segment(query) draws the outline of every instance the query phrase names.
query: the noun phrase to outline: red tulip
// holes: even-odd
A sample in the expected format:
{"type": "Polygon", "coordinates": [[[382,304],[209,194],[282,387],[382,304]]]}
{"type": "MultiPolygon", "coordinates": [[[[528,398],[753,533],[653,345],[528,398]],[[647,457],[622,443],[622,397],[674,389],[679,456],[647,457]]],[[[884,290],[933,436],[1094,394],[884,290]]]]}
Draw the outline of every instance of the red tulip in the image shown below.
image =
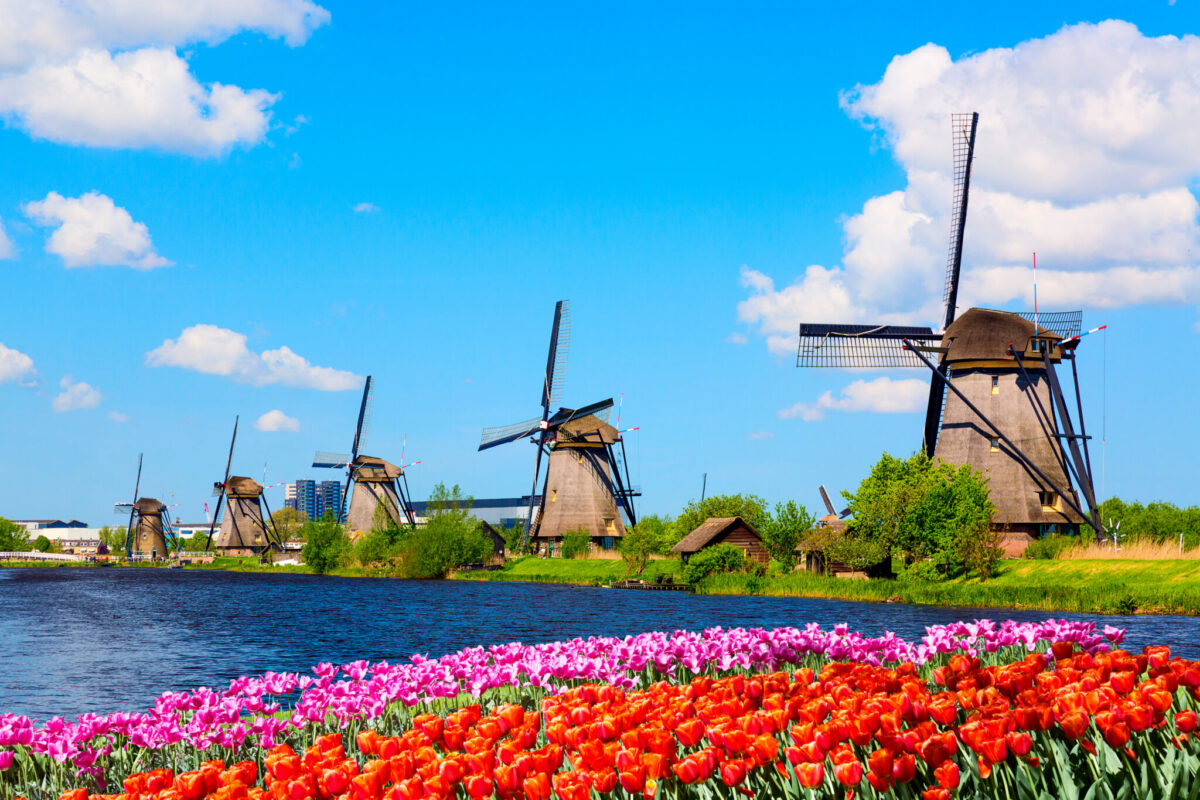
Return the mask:
{"type": "Polygon", "coordinates": [[[960,773],[958,765],[952,761],[947,761],[934,770],[935,778],[940,786],[948,791],[957,788],[960,782],[960,773]]]}
{"type": "Polygon", "coordinates": [[[1191,709],[1178,712],[1174,715],[1174,720],[1175,726],[1181,733],[1190,733],[1196,731],[1198,724],[1198,716],[1196,711],[1191,709]]]}
{"type": "Polygon", "coordinates": [[[825,772],[823,763],[802,763],[795,766],[794,770],[797,777],[802,786],[809,789],[813,789],[820,785],[824,782],[825,772]]]}

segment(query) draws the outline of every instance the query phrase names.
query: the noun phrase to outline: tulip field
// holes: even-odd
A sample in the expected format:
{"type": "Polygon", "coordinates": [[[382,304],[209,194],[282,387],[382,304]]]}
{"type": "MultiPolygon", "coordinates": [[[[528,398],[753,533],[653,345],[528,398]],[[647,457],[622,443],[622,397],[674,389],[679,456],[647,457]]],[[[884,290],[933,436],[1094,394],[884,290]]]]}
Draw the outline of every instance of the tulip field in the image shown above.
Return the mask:
{"type": "Polygon", "coordinates": [[[899,798],[1200,798],[1200,749],[1196,737],[1200,665],[1153,646],[1134,654],[1120,649],[1125,631],[1074,622],[1017,623],[982,620],[932,627],[915,643],[890,634],[868,638],[844,626],[664,633],[473,648],[434,659],[418,656],[403,664],[320,664],[308,675],[285,673],[237,678],[225,689],[163,694],[148,711],[40,721],[0,713],[0,797],[34,800],[409,800],[417,798],[577,799],[894,797],[899,798]]]}

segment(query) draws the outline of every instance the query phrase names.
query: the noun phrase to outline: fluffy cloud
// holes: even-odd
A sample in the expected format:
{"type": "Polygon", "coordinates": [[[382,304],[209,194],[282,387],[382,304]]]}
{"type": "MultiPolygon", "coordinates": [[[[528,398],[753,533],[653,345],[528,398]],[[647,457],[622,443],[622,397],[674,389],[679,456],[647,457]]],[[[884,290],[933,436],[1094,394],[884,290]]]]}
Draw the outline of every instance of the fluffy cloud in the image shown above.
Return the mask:
{"type": "Polygon", "coordinates": [[[920,411],[926,406],[928,395],[928,382],[917,379],[894,379],[887,377],[880,377],[873,380],[856,380],[843,389],[839,398],[828,391],[824,393],[813,403],[800,402],[778,412],[780,418],[799,418],[807,422],[823,420],[826,410],[855,412],[908,413],[920,411]]]}
{"type": "Polygon", "coordinates": [[[0,384],[11,382],[27,386],[33,384],[36,376],[33,360],[27,355],[17,350],[7,347],[0,342],[0,384]]]}
{"type": "Polygon", "coordinates": [[[377,212],[380,208],[376,205],[368,202],[360,202],[353,207],[353,211],[359,214],[377,212]]]}
{"type": "Polygon", "coordinates": [[[773,432],[765,430],[759,430],[747,434],[746,439],[754,441],[768,440],[774,438],[775,434],[773,432]]]}
{"type": "Polygon", "coordinates": [[[41,64],[19,74],[0,78],[0,112],[9,113],[30,135],[60,143],[115,148],[157,148],[199,155],[218,155],[238,144],[253,145],[262,141],[270,124],[267,110],[279,96],[259,89],[248,91],[218,83],[202,86],[191,74],[187,63],[171,49],[148,48],[115,54],[100,50],[86,50],[64,63],[41,64]]]}
{"type": "Polygon", "coordinates": [[[147,353],[146,364],[153,367],[169,366],[229,377],[238,382],[260,386],[272,384],[329,391],[341,391],[361,388],[363,379],[350,372],[315,366],[285,346],[257,354],[248,349],[246,335],[210,324],[199,324],[184,329],[178,339],[166,339],[162,345],[147,353]]]}
{"type": "Polygon", "coordinates": [[[114,422],[121,423],[128,421],[128,415],[115,411],[109,411],[107,415],[108,419],[114,422]]]}
{"type": "Polygon", "coordinates": [[[0,102],[0,113],[35,136],[65,143],[116,148],[151,147],[200,155],[220,155],[236,145],[252,145],[262,140],[270,122],[270,109],[279,95],[217,83],[200,85],[175,48],[199,43],[214,45],[242,31],[258,31],[297,47],[330,18],[329,12],[308,0],[196,0],[186,3],[164,3],[153,0],[91,0],[85,4],[66,0],[0,0],[0,102]]]}
{"type": "Polygon", "coordinates": [[[1112,21],[1066,27],[1050,36],[953,60],[943,47],[931,44],[893,59],[879,83],[858,87],[841,98],[847,113],[879,132],[907,174],[906,187],[866,201],[860,212],[844,219],[845,251],[841,266],[808,266],[791,284],[778,289],[769,276],[743,267],[743,283],[750,295],[738,307],[740,321],[756,327],[774,353],[793,352],[798,322],[940,323],[951,197],[950,113],[980,111],[959,301],[960,310],[974,304],[1027,308],[1032,303],[1031,253],[1038,252],[1039,302],[1064,309],[1200,303],[1200,206],[1190,188],[1200,177],[1200,129],[1179,122],[1200,117],[1200,37],[1146,37],[1129,23],[1112,21]]]}
{"type": "Polygon", "coordinates": [[[0,259],[5,259],[15,257],[15,248],[7,235],[4,227],[2,221],[0,221],[0,259]]]}
{"type": "Polygon", "coordinates": [[[64,390],[52,400],[52,407],[55,412],[65,412],[96,407],[101,403],[102,394],[87,382],[73,382],[70,375],[65,375],[60,381],[60,387],[64,390]]]}
{"type": "Polygon", "coordinates": [[[300,431],[300,424],[297,419],[289,417],[280,410],[276,409],[262,414],[254,424],[255,428],[261,431],[272,432],[280,431],[295,432],[300,431]]]}
{"type": "Polygon", "coordinates": [[[52,190],[44,200],[26,203],[23,212],[41,226],[59,226],[50,237],[46,247],[47,251],[59,255],[67,267],[81,267],[103,265],[125,265],[138,269],[147,270],[173,264],[156,253],[145,224],[134,221],[128,211],[118,206],[106,195],[90,192],[76,198],[66,198],[52,190]]]}

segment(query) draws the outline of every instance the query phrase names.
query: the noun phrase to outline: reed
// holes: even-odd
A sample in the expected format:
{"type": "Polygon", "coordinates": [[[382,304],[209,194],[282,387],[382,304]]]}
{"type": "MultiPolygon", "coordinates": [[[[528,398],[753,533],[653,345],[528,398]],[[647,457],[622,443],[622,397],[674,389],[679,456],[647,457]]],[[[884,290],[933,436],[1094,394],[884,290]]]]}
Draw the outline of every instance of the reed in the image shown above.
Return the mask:
{"type": "Polygon", "coordinates": [[[1200,548],[1182,551],[1177,541],[1158,543],[1146,540],[1122,544],[1118,549],[1114,549],[1111,544],[1104,544],[1093,542],[1086,545],[1066,548],[1058,554],[1057,560],[1200,560],[1200,548]]]}

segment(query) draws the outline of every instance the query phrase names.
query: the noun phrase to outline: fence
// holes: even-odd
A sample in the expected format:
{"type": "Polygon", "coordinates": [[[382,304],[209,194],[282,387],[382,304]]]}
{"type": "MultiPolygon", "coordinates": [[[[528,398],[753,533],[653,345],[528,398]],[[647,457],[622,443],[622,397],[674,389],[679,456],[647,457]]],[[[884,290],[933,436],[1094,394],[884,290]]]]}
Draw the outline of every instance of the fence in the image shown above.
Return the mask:
{"type": "Polygon", "coordinates": [[[32,561],[38,560],[51,561],[83,561],[84,557],[76,555],[56,553],[43,553],[39,551],[0,551],[0,560],[9,560],[32,561]]]}

